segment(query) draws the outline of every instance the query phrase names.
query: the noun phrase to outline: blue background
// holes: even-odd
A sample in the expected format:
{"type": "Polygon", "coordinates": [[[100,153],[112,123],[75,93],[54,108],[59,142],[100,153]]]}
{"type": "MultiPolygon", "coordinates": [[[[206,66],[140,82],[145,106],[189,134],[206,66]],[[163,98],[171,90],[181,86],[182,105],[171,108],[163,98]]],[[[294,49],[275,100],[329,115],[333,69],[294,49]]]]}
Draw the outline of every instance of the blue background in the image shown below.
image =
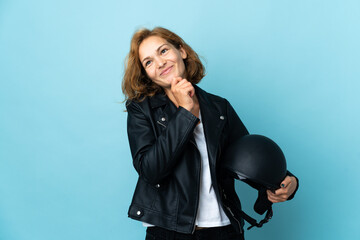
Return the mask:
{"type": "MultiPolygon", "coordinates": [[[[289,169],[300,178],[300,188],[295,200],[274,205],[275,217],[261,229],[253,229],[246,232],[247,239],[360,239],[359,148],[360,118],[359,102],[360,52],[360,2],[355,0],[249,1],[152,1],[47,1],[35,0],[29,1],[1,0],[0,8],[0,240],[144,239],[145,230],[140,223],[126,217],[137,177],[131,161],[126,132],[126,117],[121,86],[125,58],[133,32],[140,27],[163,26],[176,32],[205,59],[207,75],[199,85],[207,91],[227,98],[232,104],[250,132],[266,135],[278,142],[287,157],[289,169]]],[[[257,192],[238,182],[237,189],[245,209],[253,215],[252,208],[257,192]]]]}

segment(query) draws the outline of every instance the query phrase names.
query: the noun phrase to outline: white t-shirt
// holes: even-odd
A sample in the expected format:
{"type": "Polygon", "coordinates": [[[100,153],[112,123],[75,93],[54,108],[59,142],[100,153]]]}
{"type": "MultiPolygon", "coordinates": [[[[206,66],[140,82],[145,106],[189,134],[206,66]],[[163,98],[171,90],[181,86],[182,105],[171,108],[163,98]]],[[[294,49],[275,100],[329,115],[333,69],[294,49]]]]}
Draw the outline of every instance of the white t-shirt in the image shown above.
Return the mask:
{"type": "MultiPolygon", "coordinates": [[[[218,202],[212,184],[210,172],[209,162],[206,142],[204,132],[202,121],[196,126],[194,132],[194,137],[199,151],[201,156],[201,171],[199,201],[197,214],[195,224],[200,227],[215,227],[229,225],[230,221],[224,212],[221,206],[218,202]]],[[[199,117],[201,121],[201,113],[199,113],[199,117]]]]}

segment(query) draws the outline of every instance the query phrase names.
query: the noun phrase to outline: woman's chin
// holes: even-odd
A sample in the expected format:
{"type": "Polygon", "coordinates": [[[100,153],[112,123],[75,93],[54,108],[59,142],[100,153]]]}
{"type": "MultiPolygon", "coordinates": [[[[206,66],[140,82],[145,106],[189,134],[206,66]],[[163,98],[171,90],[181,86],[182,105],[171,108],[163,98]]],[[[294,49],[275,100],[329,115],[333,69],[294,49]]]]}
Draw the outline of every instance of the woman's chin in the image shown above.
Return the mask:
{"type": "Polygon", "coordinates": [[[174,77],[169,77],[165,79],[164,79],[163,83],[164,81],[164,84],[168,84],[171,85],[171,83],[174,77]]]}
{"type": "Polygon", "coordinates": [[[160,79],[157,81],[155,82],[159,85],[164,88],[170,88],[171,86],[171,84],[172,80],[177,76],[171,75],[170,75],[165,78],[160,79]]]}

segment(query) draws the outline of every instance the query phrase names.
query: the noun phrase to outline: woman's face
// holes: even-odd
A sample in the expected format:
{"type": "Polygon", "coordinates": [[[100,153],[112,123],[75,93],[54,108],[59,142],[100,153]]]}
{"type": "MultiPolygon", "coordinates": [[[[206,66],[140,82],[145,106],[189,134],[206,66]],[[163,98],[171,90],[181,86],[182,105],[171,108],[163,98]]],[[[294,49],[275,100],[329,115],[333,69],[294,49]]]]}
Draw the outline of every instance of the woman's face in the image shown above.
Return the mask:
{"type": "Polygon", "coordinates": [[[149,78],[155,83],[164,88],[170,88],[172,79],[176,77],[180,77],[184,78],[185,72],[185,65],[183,60],[188,56],[185,51],[181,46],[179,50],[162,38],[157,36],[152,36],[147,38],[140,44],[139,49],[139,56],[141,63],[145,70],[149,78]]]}

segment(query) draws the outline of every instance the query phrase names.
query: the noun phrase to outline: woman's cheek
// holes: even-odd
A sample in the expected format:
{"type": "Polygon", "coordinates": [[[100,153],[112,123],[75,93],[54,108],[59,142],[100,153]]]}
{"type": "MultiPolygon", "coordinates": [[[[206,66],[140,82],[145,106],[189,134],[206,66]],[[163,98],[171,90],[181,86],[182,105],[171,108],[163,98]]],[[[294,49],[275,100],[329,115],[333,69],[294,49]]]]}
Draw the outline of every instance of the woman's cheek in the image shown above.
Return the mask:
{"type": "Polygon", "coordinates": [[[149,67],[146,71],[147,74],[149,78],[153,80],[154,78],[154,71],[150,68],[149,67]]]}

